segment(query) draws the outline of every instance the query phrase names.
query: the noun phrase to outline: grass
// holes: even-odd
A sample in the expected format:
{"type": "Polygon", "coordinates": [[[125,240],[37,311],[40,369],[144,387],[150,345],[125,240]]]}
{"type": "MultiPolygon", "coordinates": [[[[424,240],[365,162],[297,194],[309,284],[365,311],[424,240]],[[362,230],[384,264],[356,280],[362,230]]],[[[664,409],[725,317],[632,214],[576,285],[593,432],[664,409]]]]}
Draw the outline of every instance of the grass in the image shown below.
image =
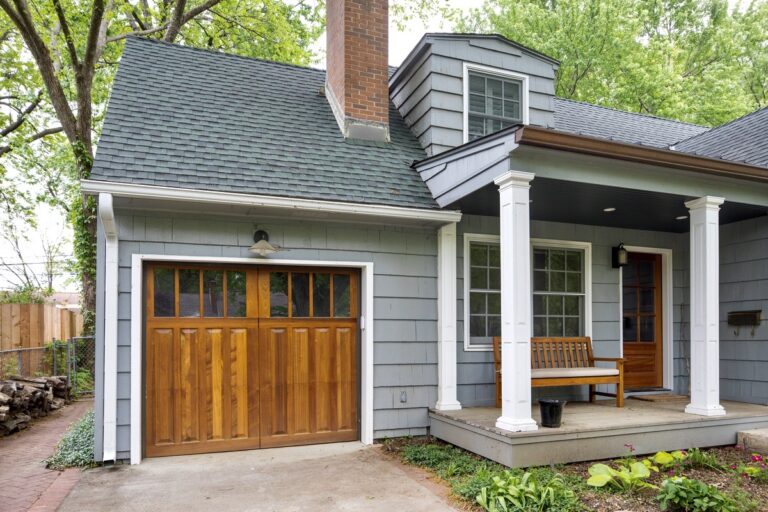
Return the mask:
{"type": "Polygon", "coordinates": [[[51,469],[60,470],[71,467],[90,467],[94,465],[94,412],[91,410],[79,420],[70,427],[59,442],[53,455],[45,461],[47,467],[51,469]]]}
{"type": "MultiPolygon", "coordinates": [[[[540,485],[545,486],[555,478],[561,478],[569,489],[574,492],[576,498],[559,503],[555,508],[541,509],[561,512],[592,511],[603,512],[620,510],[635,512],[661,510],[656,490],[650,489],[631,492],[612,492],[603,488],[593,488],[586,485],[587,469],[594,463],[578,463],[548,467],[538,467],[523,469],[511,469],[448,444],[428,438],[401,438],[384,441],[384,449],[396,456],[404,463],[420,467],[432,473],[449,487],[453,496],[466,510],[481,510],[476,501],[483,488],[491,488],[494,477],[503,477],[506,470],[513,475],[521,476],[527,471],[540,485]]],[[[739,512],[768,511],[768,481],[746,478],[734,469],[741,463],[750,460],[750,454],[732,447],[704,450],[693,449],[688,451],[688,459],[669,470],[653,474],[650,481],[659,487],[666,478],[675,475],[700,480],[724,493],[731,501],[737,504],[739,512]]],[[[605,461],[614,466],[616,461],[605,461]]]]}

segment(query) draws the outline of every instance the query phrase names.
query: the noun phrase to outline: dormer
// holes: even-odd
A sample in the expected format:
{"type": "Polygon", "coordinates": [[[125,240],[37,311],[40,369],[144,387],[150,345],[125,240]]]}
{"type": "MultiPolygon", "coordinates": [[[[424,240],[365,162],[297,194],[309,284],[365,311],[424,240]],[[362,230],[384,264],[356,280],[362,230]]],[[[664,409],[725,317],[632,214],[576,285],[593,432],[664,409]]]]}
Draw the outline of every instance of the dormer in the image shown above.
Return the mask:
{"type": "Polygon", "coordinates": [[[512,125],[529,124],[545,127],[554,127],[555,74],[559,65],[556,60],[497,35],[467,34],[426,34],[411,52],[389,81],[391,99],[410,128],[430,156],[512,125]]]}

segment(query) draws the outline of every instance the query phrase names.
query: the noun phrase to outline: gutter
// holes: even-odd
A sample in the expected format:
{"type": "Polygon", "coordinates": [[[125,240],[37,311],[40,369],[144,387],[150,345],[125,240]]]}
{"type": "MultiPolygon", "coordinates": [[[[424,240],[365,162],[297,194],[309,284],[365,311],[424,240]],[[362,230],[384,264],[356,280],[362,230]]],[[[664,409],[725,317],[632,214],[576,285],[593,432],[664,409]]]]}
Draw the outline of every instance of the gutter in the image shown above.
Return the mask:
{"type": "MultiPolygon", "coordinates": [[[[98,197],[98,215],[105,232],[104,338],[104,374],[103,421],[103,461],[116,461],[117,379],[117,322],[118,300],[118,232],[114,214],[112,194],[107,193],[100,193],[98,197]]],[[[135,401],[139,397],[132,397],[135,401]]]]}
{"type": "Polygon", "coordinates": [[[81,180],[81,188],[83,193],[102,196],[106,195],[110,197],[110,209],[112,196],[138,199],[171,200],[204,204],[238,205],[252,207],[263,207],[299,211],[358,215],[362,216],[406,220],[418,220],[443,224],[460,222],[462,212],[451,210],[425,209],[316,200],[213,191],[193,189],[134,184],[92,180],[81,180]]]}
{"type": "Polygon", "coordinates": [[[674,168],[706,174],[768,183],[768,169],[751,165],[719,159],[703,157],[672,150],[618,142],[542,128],[528,125],[515,132],[515,142],[519,144],[611,158],[647,164],[674,168]]]}

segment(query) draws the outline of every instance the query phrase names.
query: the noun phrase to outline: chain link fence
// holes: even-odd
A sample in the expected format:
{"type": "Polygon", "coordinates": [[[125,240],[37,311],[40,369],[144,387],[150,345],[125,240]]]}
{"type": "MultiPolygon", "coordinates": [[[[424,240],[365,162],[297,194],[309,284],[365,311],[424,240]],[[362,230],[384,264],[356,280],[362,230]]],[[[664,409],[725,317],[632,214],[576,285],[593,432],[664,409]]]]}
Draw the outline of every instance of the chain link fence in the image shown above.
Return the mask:
{"type": "Polygon", "coordinates": [[[95,341],[93,337],[77,337],[66,340],[53,340],[42,347],[28,348],[0,351],[0,379],[12,376],[32,377],[47,376],[67,376],[72,386],[72,395],[79,396],[93,393],[95,388],[95,341]]]}

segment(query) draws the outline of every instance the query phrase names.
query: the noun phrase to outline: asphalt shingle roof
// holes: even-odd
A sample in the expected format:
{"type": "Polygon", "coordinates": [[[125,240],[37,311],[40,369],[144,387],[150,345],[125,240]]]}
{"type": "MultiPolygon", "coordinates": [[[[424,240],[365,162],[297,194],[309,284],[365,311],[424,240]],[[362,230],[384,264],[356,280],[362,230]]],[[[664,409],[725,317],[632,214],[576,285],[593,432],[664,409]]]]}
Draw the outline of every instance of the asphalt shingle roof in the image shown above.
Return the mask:
{"type": "Polygon", "coordinates": [[[756,166],[768,167],[768,107],[766,107],[676,144],[674,149],[680,151],[706,157],[736,161],[756,166]]]}
{"type": "Polygon", "coordinates": [[[666,149],[680,141],[705,132],[710,128],[647,115],[633,113],[562,98],[555,98],[555,129],[575,134],[605,139],[628,144],[636,144],[666,149]]]}
{"type": "Polygon", "coordinates": [[[175,187],[422,208],[438,208],[430,192],[410,163],[426,155],[395,109],[390,110],[391,144],[344,140],[326,98],[320,94],[325,82],[325,71],[229,55],[137,38],[129,38],[116,76],[91,179],[175,187]]]}

